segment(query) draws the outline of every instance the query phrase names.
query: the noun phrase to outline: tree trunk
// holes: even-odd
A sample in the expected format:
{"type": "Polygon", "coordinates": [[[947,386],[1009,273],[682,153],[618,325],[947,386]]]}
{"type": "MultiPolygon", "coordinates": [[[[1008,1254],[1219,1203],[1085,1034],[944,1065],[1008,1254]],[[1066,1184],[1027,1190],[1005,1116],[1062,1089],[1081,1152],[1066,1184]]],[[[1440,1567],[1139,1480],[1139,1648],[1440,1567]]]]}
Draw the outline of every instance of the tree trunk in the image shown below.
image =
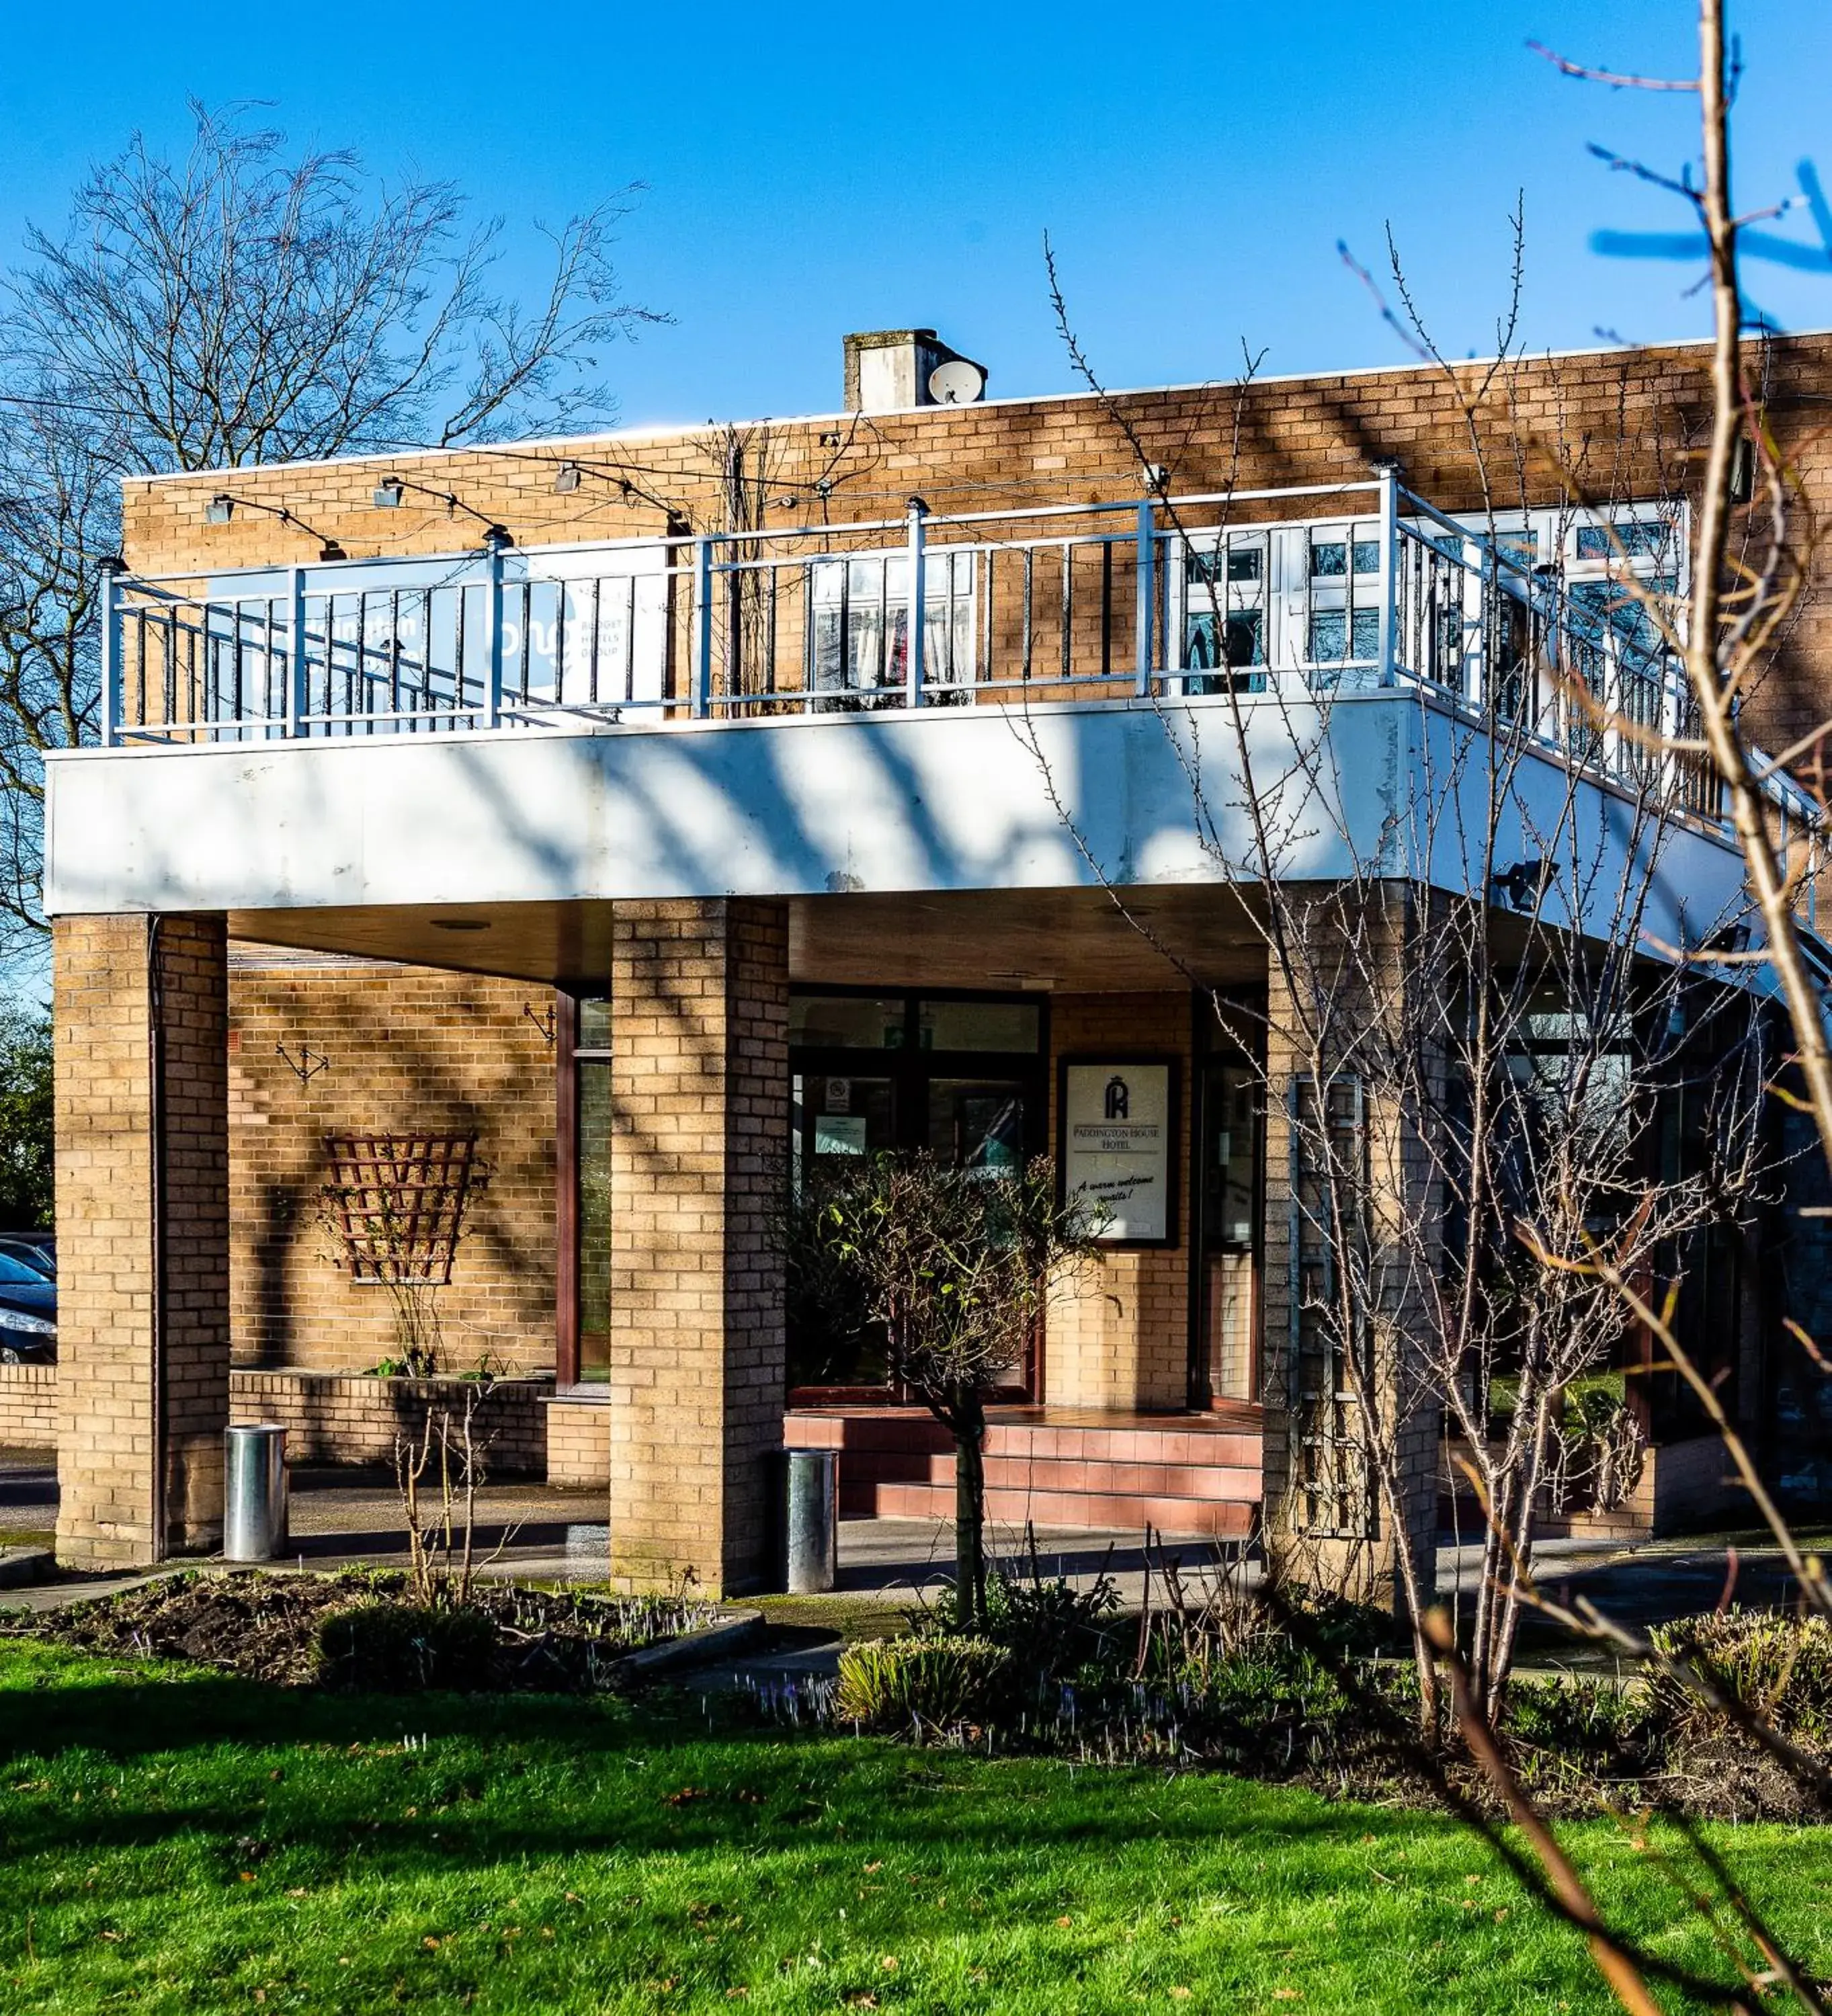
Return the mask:
{"type": "Polygon", "coordinates": [[[978,1630],[984,1618],[986,1577],[984,1539],[984,1446],[986,1424],[983,1401],[976,1394],[963,1396],[950,1413],[956,1445],[956,1544],[957,1615],[962,1631],[969,1633],[978,1630]]]}

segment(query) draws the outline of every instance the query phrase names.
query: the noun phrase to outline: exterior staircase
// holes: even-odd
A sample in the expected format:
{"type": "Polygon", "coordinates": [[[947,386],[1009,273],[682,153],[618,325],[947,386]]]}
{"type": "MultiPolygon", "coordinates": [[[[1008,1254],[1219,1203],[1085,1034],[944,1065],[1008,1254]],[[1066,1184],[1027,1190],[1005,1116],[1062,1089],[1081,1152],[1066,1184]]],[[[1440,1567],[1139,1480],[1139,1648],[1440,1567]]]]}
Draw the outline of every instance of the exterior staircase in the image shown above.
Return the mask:
{"type": "MultiPolygon", "coordinates": [[[[1078,1409],[1016,1407],[990,1409],[985,1459],[987,1517],[1000,1525],[1140,1531],[1148,1524],[1174,1537],[1244,1538],[1251,1532],[1262,1493],[1259,1410],[1243,1406],[1199,1413],[1134,1413],[1078,1409]]],[[[955,1499],[955,1461],[949,1434],[923,1409],[880,1406],[800,1408],[785,1418],[786,1446],[837,1451],[841,1517],[952,1517],[955,1499]]]]}

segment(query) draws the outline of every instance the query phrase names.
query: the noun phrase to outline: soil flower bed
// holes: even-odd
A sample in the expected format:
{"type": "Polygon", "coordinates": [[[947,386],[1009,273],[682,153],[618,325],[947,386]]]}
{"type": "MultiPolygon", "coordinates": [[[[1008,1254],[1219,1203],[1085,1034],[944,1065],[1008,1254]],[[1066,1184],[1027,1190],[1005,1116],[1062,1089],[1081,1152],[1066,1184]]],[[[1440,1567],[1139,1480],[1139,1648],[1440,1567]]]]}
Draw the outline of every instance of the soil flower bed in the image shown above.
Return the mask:
{"type": "Polygon", "coordinates": [[[0,1623],[0,1635],[36,1638],[89,1651],[187,1661],[279,1687],[358,1686],[391,1691],[427,1686],[557,1693],[606,1690],[624,1683],[628,1655],[717,1621],[713,1604],[670,1597],[628,1597],[554,1593],[501,1583],[477,1584],[462,1605],[425,1607],[411,1602],[405,1576],[383,1571],[347,1571],[329,1575],[200,1571],[171,1576],[116,1596],[78,1602],[0,1623]]]}

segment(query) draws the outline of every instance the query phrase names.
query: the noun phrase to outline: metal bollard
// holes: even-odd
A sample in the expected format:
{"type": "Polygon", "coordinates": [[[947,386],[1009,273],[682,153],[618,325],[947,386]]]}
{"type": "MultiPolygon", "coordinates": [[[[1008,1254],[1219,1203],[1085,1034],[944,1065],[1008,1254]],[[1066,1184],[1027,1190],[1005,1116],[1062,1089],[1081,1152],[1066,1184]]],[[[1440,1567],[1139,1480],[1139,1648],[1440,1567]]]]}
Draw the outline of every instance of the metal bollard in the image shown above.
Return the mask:
{"type": "Polygon", "coordinates": [[[234,1562],[268,1562],[283,1554],[288,1546],[288,1481],[285,1463],[286,1427],[276,1423],[232,1426],[225,1431],[225,1480],[223,1557],[234,1562]]]}
{"type": "Polygon", "coordinates": [[[837,1562],[837,1452],[796,1449],[780,1452],[778,1499],[778,1585],[789,1593],[819,1593],[832,1590],[836,1586],[837,1562]]]}

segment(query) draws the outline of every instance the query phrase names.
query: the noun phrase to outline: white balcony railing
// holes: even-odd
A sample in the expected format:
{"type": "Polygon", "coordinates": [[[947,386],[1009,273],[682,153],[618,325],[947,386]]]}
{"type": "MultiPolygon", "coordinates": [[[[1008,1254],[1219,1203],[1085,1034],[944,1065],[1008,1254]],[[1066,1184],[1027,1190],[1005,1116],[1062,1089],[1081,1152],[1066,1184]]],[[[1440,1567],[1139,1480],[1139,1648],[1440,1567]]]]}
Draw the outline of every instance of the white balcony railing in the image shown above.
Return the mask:
{"type": "Polygon", "coordinates": [[[1514,729],[1572,763],[1634,783],[1661,762],[1688,810],[1715,818],[1716,797],[1701,768],[1654,753],[1628,724],[1674,736],[1686,726],[1684,680],[1642,605],[1607,564],[1583,583],[1518,535],[1489,539],[1382,475],[1336,486],[936,515],[914,498],[902,519],[519,550],[502,542],[438,560],[344,561],[182,578],[110,578],[105,593],[104,742],[120,745],[442,733],[533,724],[694,721],[999,704],[1348,693],[1410,685],[1514,729]]]}

